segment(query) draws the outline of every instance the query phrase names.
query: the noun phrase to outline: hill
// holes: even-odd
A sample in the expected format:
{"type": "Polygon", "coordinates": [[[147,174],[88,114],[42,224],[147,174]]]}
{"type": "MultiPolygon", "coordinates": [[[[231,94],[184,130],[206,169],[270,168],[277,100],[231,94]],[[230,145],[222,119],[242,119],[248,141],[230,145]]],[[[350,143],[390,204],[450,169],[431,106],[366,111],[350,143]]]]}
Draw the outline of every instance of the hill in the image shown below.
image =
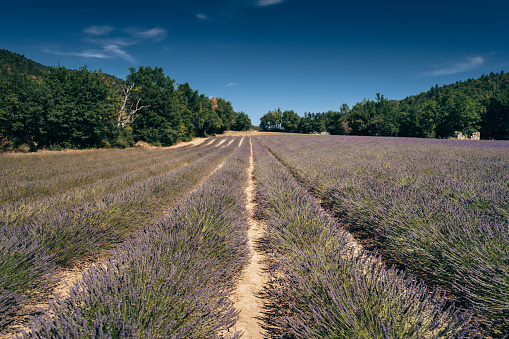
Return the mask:
{"type": "Polygon", "coordinates": [[[0,49],[0,79],[8,77],[14,75],[18,75],[23,74],[32,75],[38,77],[43,77],[47,76],[48,72],[50,71],[50,67],[41,64],[27,58],[23,55],[18,54],[4,49],[0,49]]]}
{"type": "Polygon", "coordinates": [[[493,97],[498,92],[509,88],[509,73],[505,73],[502,71],[499,73],[491,73],[488,75],[482,75],[480,78],[476,79],[471,78],[464,81],[458,81],[452,84],[447,84],[439,87],[438,84],[432,87],[428,91],[415,95],[409,96],[404,99],[399,101],[400,105],[412,105],[421,104],[429,100],[437,101],[441,96],[452,91],[464,94],[475,101],[484,100],[493,97]]]}
{"type": "Polygon", "coordinates": [[[396,103],[400,116],[399,136],[439,137],[450,137],[456,131],[469,135],[480,131],[482,139],[509,139],[509,74],[502,72],[483,75],[477,79],[471,79],[441,86],[436,85],[426,92],[406,98],[396,103]]]}
{"type": "MultiPolygon", "coordinates": [[[[28,58],[23,55],[3,49],[0,49],[0,79],[4,79],[28,75],[39,78],[47,78],[51,72],[60,66],[49,66],[43,65],[28,58]]],[[[125,81],[113,75],[102,73],[104,77],[108,79],[112,85],[120,89],[125,83],[125,81]]],[[[67,69],[68,73],[77,72],[79,70],[67,69]]]]}

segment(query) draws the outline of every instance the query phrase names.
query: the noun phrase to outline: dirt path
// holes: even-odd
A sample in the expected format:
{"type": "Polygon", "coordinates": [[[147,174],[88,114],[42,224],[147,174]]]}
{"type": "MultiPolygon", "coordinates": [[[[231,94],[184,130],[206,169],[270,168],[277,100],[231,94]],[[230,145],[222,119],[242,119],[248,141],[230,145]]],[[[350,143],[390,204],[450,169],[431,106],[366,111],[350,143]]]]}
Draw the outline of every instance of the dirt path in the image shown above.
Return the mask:
{"type": "Polygon", "coordinates": [[[222,145],[226,140],[227,139],[225,139],[221,140],[217,145],[214,146],[217,147],[218,147],[222,145]]]}
{"type": "Polygon", "coordinates": [[[248,242],[250,250],[252,256],[250,262],[243,272],[243,275],[238,285],[235,300],[235,308],[241,311],[239,319],[233,330],[243,332],[243,338],[265,338],[265,332],[260,324],[260,320],[263,316],[263,300],[258,296],[262,291],[262,286],[269,281],[269,277],[262,263],[264,258],[262,252],[257,248],[257,244],[263,235],[263,225],[255,221],[253,218],[255,204],[254,199],[254,186],[253,173],[254,165],[253,152],[251,143],[251,152],[249,172],[249,182],[246,191],[248,199],[248,203],[246,207],[251,216],[249,219],[248,242]]]}
{"type": "Polygon", "coordinates": [[[194,138],[192,141],[186,142],[181,142],[172,146],[167,147],[170,148],[179,148],[185,146],[191,145],[192,146],[197,146],[201,144],[207,140],[207,138],[196,137],[198,138],[194,138]]]}

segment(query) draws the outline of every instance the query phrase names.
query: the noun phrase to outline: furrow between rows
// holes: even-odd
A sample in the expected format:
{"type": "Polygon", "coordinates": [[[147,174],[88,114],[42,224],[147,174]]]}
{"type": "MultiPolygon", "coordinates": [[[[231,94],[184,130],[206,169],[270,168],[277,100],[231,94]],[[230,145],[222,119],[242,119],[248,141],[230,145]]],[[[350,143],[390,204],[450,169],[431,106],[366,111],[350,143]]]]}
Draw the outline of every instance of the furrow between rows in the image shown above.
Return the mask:
{"type": "Polygon", "coordinates": [[[242,331],[242,338],[251,339],[257,339],[266,338],[266,333],[261,322],[265,308],[264,309],[263,289],[269,280],[267,269],[265,265],[266,257],[262,250],[262,245],[264,226],[262,222],[255,219],[256,199],[255,200],[254,159],[251,138],[249,138],[250,148],[248,175],[249,180],[245,190],[247,199],[246,204],[246,209],[248,213],[248,219],[249,227],[247,231],[248,243],[250,258],[249,262],[243,271],[241,278],[236,287],[235,298],[235,306],[240,312],[238,321],[235,326],[235,331],[242,331]]]}

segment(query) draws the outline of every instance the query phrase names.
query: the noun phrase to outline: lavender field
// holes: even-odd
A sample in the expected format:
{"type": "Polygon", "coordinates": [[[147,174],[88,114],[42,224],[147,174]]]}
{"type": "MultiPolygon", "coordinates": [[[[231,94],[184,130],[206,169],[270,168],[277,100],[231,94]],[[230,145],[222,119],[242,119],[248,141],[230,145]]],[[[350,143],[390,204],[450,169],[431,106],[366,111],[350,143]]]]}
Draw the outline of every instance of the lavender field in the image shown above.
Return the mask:
{"type": "MultiPolygon", "coordinates": [[[[145,150],[141,149],[37,154],[31,155],[4,155],[1,160],[2,172],[12,176],[11,180],[4,180],[2,193],[0,247],[0,328],[3,333],[16,332],[19,324],[26,324],[26,316],[39,314],[38,307],[54,297],[52,290],[61,283],[67,270],[101,260],[113,260],[117,266],[122,258],[118,251],[141,232],[157,223],[164,216],[174,214],[175,204],[184,199],[194,190],[203,186],[202,182],[227,160],[231,161],[233,152],[239,152],[241,143],[247,143],[240,137],[215,138],[196,147],[186,146],[181,148],[145,150]]],[[[105,333],[116,330],[105,324],[105,333]]],[[[57,333],[55,337],[68,337],[57,333]]]]}
{"type": "Polygon", "coordinates": [[[457,304],[475,312],[474,318],[481,323],[481,327],[492,335],[501,336],[509,331],[509,143],[492,141],[474,142],[460,142],[456,140],[436,140],[364,137],[273,136],[260,138],[269,151],[306,187],[312,192],[346,229],[367,241],[369,247],[378,249],[388,264],[397,264],[430,286],[438,286],[457,304]]]}
{"type": "Polygon", "coordinates": [[[259,288],[265,307],[258,318],[264,330],[263,338],[503,338],[509,329],[509,143],[367,137],[269,134],[209,138],[201,144],[170,148],[82,151],[0,156],[0,335],[7,337],[40,338],[235,338],[244,335],[235,329],[242,309],[235,309],[236,288],[253,255],[248,245],[249,216],[246,190],[251,174],[254,179],[255,205],[254,215],[265,229],[262,241],[256,246],[272,279],[259,288]],[[66,283],[69,272],[81,272],[78,278],[66,283]],[[250,159],[254,164],[254,173],[249,173],[250,159]]]}

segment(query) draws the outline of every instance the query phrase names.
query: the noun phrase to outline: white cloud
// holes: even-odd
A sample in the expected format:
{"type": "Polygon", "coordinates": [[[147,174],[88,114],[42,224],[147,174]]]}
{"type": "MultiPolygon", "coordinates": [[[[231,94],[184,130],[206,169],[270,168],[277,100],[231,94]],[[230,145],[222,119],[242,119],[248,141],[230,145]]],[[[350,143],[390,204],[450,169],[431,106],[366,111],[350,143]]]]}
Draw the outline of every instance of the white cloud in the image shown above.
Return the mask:
{"type": "Polygon", "coordinates": [[[92,26],[90,27],[85,29],[82,31],[88,35],[98,36],[107,35],[113,31],[114,30],[112,27],[108,26],[92,26]]]}
{"type": "Polygon", "coordinates": [[[166,30],[165,30],[161,28],[154,28],[147,30],[140,30],[136,28],[129,28],[124,31],[129,34],[133,37],[145,39],[151,39],[156,41],[160,41],[164,39],[166,36],[166,30]]]}
{"type": "Polygon", "coordinates": [[[113,57],[101,51],[92,50],[88,50],[81,52],[63,52],[46,49],[45,52],[57,55],[65,56],[66,55],[73,56],[77,56],[87,58],[91,58],[108,59],[113,57]]]}
{"type": "Polygon", "coordinates": [[[105,45],[107,46],[103,46],[105,52],[110,53],[110,54],[121,58],[125,60],[130,62],[134,61],[133,57],[116,45],[105,45]]]}
{"type": "Polygon", "coordinates": [[[135,59],[125,51],[118,46],[112,45],[107,46],[103,46],[103,50],[95,50],[91,49],[80,52],[65,52],[50,50],[45,50],[45,52],[57,55],[66,56],[76,56],[86,58],[106,59],[110,59],[121,58],[132,63],[135,59]]]}
{"type": "Polygon", "coordinates": [[[88,50],[80,53],[69,53],[77,56],[81,56],[87,58],[94,58],[107,59],[112,57],[106,54],[106,53],[99,51],[88,50]]]}
{"type": "Polygon", "coordinates": [[[229,87],[236,86],[240,84],[238,83],[231,82],[227,84],[223,87],[227,87],[225,88],[229,87]]]}
{"type": "Polygon", "coordinates": [[[206,21],[211,19],[206,15],[201,13],[197,13],[199,14],[196,14],[196,18],[202,21],[206,21]]]}
{"type": "Polygon", "coordinates": [[[97,48],[88,48],[83,51],[73,52],[66,52],[51,50],[46,50],[46,52],[58,55],[63,55],[76,56],[86,58],[113,59],[122,59],[129,62],[134,62],[134,58],[130,54],[127,49],[128,46],[137,45],[146,40],[159,41],[163,40],[166,36],[166,30],[157,27],[150,29],[143,30],[133,27],[122,30],[118,30],[110,26],[92,26],[83,30],[84,36],[82,41],[97,48]]]}
{"type": "Polygon", "coordinates": [[[278,4],[282,3],[285,0],[258,0],[256,3],[257,6],[262,7],[278,4]]]}
{"type": "Polygon", "coordinates": [[[474,69],[478,68],[484,64],[484,58],[479,56],[477,57],[467,57],[466,60],[458,61],[445,67],[432,71],[424,72],[422,76],[429,76],[427,77],[438,76],[449,75],[466,72],[474,69]]]}
{"type": "Polygon", "coordinates": [[[135,45],[139,42],[135,40],[135,39],[123,37],[124,38],[121,37],[117,38],[88,38],[84,39],[84,41],[90,43],[104,46],[109,45],[114,45],[126,47],[127,46],[135,45]]]}

